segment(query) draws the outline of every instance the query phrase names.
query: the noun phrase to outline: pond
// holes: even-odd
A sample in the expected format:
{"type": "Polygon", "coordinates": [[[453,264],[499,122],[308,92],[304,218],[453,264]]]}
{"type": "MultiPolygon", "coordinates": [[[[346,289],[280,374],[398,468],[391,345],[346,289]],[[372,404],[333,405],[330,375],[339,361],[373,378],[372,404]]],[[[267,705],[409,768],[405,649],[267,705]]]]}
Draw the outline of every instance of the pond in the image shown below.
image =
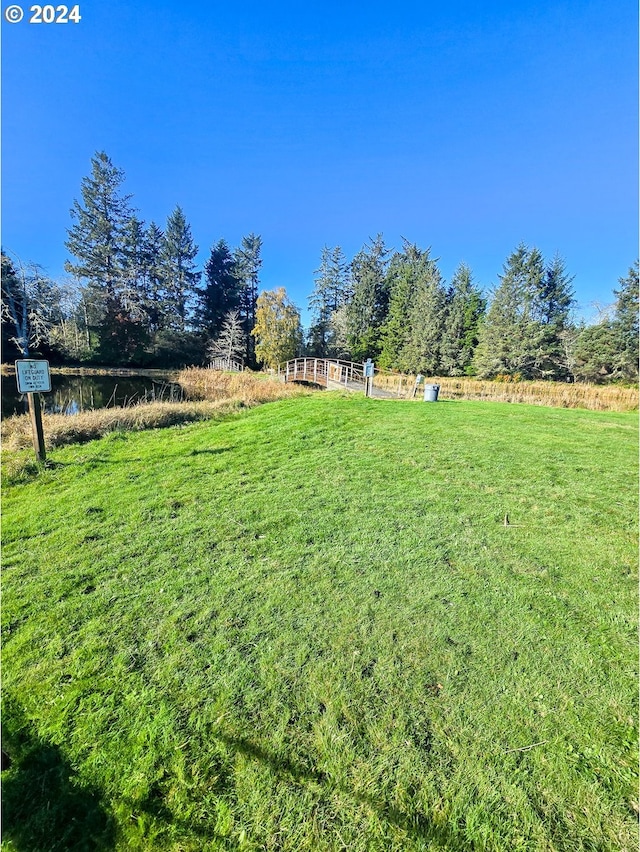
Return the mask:
{"type": "MultiPolygon", "coordinates": [[[[83,411],[106,407],[119,407],[144,401],[182,401],[188,397],[182,387],[169,379],[169,374],[100,375],[94,374],[75,375],[51,373],[52,391],[41,395],[43,410],[48,413],[74,414],[83,411]]],[[[15,374],[2,375],[1,390],[1,413],[3,418],[16,414],[23,414],[28,412],[27,398],[18,393],[15,374]]]]}

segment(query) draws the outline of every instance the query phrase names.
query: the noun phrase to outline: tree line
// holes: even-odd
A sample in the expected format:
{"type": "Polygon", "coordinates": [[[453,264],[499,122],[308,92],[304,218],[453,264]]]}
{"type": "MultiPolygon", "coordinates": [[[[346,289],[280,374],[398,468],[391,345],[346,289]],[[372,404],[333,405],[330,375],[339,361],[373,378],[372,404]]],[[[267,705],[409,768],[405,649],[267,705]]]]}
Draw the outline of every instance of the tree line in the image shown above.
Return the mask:
{"type": "Polygon", "coordinates": [[[223,239],[215,241],[202,271],[195,266],[198,250],[183,210],[177,205],[163,226],[142,221],[122,188],[124,174],[103,151],[92,157],[90,174],[81,181],[81,198],[73,202],[66,244],[72,258],[66,262],[67,279],[55,283],[35,264],[26,265],[2,251],[2,342],[5,361],[35,353],[57,362],[168,367],[210,363],[214,358],[248,367],[271,366],[299,354],[359,361],[371,357],[379,367],[403,372],[454,376],[593,381],[636,380],[638,375],[638,262],[618,282],[613,310],[592,326],[573,321],[573,282],[560,255],[546,261],[538,249],[521,244],[506,259],[497,286],[484,295],[467,264],[461,263],[447,283],[429,249],[403,239],[401,248],[393,251],[378,234],[349,261],[339,246],[323,248],[308,305],[312,320],[306,334],[301,327],[300,312],[282,288],[259,294],[262,237],[250,232],[235,249],[223,239]]]}
{"type": "Polygon", "coordinates": [[[462,262],[446,283],[429,248],[423,249],[405,239],[399,251],[390,251],[379,234],[348,263],[340,247],[324,248],[310,301],[313,318],[306,345],[309,354],[358,360],[371,356],[381,368],[437,376],[476,376],[488,378],[602,381],[638,379],[638,262],[619,281],[613,311],[594,326],[572,320],[575,302],[571,277],[559,255],[547,262],[539,250],[521,244],[508,256],[497,284],[487,298],[473,279],[472,269],[462,262]]]}
{"type": "Polygon", "coordinates": [[[183,210],[177,205],[163,227],[142,221],[131,204],[131,196],[121,193],[124,174],[104,152],[97,152],[91,163],[91,174],[81,181],[81,200],[74,200],[66,246],[73,258],[64,265],[69,276],[64,282],[51,282],[39,267],[19,261],[2,252],[3,338],[5,358],[8,350],[24,355],[31,351],[45,352],[54,359],[98,364],[171,367],[203,363],[212,344],[219,339],[232,313],[235,325],[234,346],[244,364],[255,366],[255,339],[250,333],[255,328],[262,241],[259,235],[248,234],[233,251],[222,238],[214,244],[203,272],[196,268],[195,257],[199,253],[183,210]]]}

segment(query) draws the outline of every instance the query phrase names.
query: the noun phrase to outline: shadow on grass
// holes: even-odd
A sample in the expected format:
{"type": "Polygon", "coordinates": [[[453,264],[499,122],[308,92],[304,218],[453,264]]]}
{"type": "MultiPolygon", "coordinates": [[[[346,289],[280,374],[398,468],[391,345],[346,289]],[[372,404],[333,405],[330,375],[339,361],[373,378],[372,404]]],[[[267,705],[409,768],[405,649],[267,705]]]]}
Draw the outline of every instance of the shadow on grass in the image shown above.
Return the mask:
{"type": "Polygon", "coordinates": [[[42,742],[33,732],[21,713],[8,699],[3,700],[2,724],[3,771],[2,778],[2,841],[9,841],[18,852],[102,852],[115,849],[115,825],[95,792],[77,784],[74,779],[74,772],[56,747],[42,742]]]}
{"type": "Polygon", "coordinates": [[[353,801],[367,806],[376,812],[380,820],[403,830],[414,839],[425,841],[447,849],[460,847],[461,837],[445,827],[435,825],[429,819],[420,813],[408,814],[384,801],[375,797],[357,792],[335,783],[324,773],[298,765],[288,759],[274,754],[243,737],[233,737],[217,731],[216,737],[232,749],[250,758],[266,763],[276,775],[288,775],[298,782],[306,781],[316,783],[327,789],[337,789],[353,801]]]}
{"type": "Polygon", "coordinates": [[[190,451],[189,455],[192,456],[207,454],[215,455],[220,454],[236,448],[234,447],[218,447],[220,448],[200,449],[194,449],[190,451]]]}

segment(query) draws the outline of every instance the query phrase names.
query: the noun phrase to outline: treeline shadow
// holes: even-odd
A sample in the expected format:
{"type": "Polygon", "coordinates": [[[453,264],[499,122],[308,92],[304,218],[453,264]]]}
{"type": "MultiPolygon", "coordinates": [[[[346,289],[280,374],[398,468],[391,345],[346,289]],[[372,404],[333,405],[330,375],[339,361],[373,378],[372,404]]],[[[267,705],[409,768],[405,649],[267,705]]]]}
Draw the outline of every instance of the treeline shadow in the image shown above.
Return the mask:
{"type": "Polygon", "coordinates": [[[18,707],[5,695],[2,710],[2,841],[10,841],[17,852],[108,852],[115,849],[115,825],[96,792],[78,784],[73,770],[56,746],[44,742],[36,735],[18,707]]]}

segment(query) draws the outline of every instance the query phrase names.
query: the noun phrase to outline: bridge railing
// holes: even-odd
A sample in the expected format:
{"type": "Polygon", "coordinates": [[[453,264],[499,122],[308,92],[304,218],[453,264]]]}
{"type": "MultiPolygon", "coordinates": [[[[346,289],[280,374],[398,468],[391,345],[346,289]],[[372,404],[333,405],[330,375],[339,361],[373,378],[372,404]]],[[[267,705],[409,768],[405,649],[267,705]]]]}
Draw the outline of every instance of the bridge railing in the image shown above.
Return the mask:
{"type": "Polygon", "coordinates": [[[286,381],[306,381],[326,385],[331,382],[347,385],[354,382],[359,383],[364,381],[363,372],[363,364],[339,359],[331,359],[307,357],[299,357],[278,366],[278,375],[286,381]]]}
{"type": "MultiPolygon", "coordinates": [[[[300,357],[281,364],[278,369],[278,375],[286,381],[305,381],[326,386],[341,384],[352,390],[364,390],[364,364],[338,359],[331,359],[308,357],[300,357]]],[[[415,376],[377,368],[376,366],[370,394],[377,396],[404,398],[415,396],[417,385],[415,376]]]]}

